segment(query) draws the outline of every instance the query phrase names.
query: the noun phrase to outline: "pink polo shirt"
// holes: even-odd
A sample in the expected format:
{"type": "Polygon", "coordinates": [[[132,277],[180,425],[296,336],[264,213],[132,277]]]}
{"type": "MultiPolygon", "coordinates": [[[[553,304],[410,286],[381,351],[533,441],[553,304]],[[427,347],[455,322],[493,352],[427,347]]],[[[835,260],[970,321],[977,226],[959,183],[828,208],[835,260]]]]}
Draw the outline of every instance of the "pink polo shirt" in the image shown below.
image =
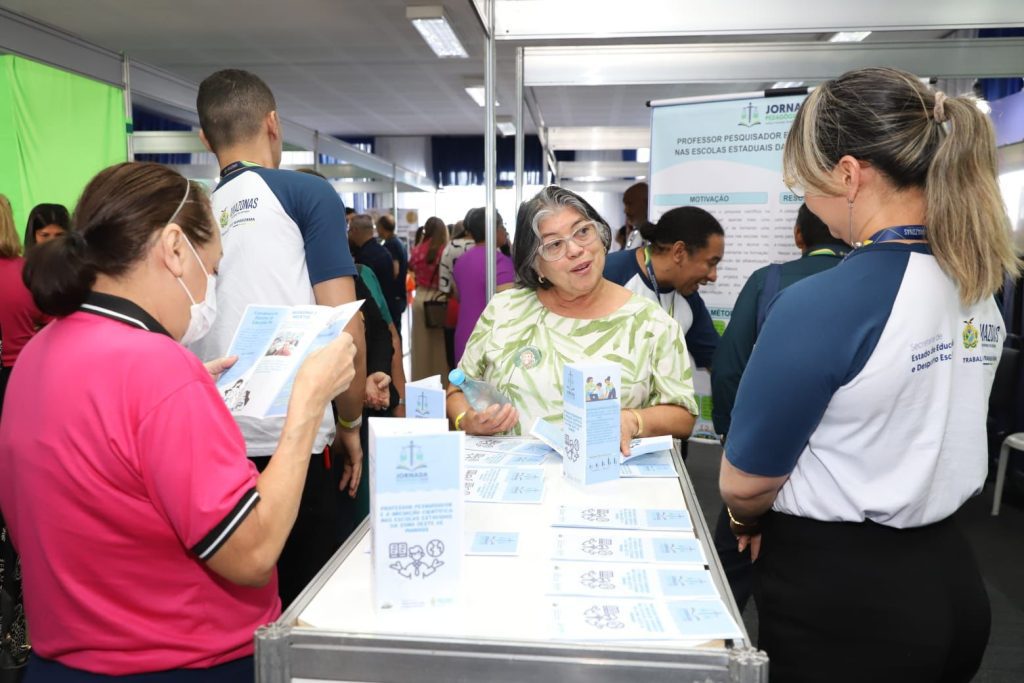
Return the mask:
{"type": "Polygon", "coordinates": [[[28,289],[22,281],[22,271],[24,264],[24,258],[0,258],[0,331],[2,331],[2,351],[0,361],[4,367],[12,367],[17,359],[22,348],[41,326],[48,322],[50,318],[38,310],[28,289]]]}
{"type": "Polygon", "coordinates": [[[123,299],[93,294],[87,304],[94,312],[79,311],[46,327],[23,349],[9,382],[0,432],[0,505],[22,561],[27,618],[35,653],[74,668],[111,675],[214,666],[253,653],[253,630],[280,615],[276,576],[265,588],[238,587],[210,570],[202,559],[213,555],[258,502],[256,468],[246,459],[244,440],[200,360],[168,336],[144,310],[123,299]]]}

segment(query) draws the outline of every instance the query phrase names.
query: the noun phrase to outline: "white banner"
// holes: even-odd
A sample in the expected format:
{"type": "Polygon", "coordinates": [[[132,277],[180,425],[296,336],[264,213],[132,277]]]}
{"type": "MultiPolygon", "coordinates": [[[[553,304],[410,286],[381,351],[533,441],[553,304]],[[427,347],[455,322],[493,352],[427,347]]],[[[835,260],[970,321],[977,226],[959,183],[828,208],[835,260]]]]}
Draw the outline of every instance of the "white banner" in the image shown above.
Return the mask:
{"type": "MultiPolygon", "coordinates": [[[[756,96],[739,99],[653,104],[652,125],[650,199],[649,219],[654,222],[665,212],[675,207],[691,205],[706,209],[719,220],[725,231],[726,253],[718,269],[718,281],[699,290],[720,334],[725,329],[738,294],[753,271],[770,263],[787,261],[799,257],[792,233],[797,211],[803,200],[785,188],[781,173],[782,152],[788,131],[805,95],[767,98],[756,96]]],[[[717,440],[711,421],[710,376],[704,371],[697,371],[694,380],[701,412],[693,433],[694,438],[717,440]]]]}

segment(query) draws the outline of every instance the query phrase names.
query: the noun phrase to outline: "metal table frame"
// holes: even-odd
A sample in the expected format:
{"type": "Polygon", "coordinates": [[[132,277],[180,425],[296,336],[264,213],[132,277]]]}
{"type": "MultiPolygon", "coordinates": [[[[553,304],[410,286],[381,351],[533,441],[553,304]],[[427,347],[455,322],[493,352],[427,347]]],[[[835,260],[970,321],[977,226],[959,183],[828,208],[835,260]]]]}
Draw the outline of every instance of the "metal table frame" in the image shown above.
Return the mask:
{"type": "Polygon", "coordinates": [[[676,448],[672,453],[678,472],[681,491],[707,558],[715,584],[744,634],[744,638],[726,642],[724,647],[689,649],[658,647],[656,643],[634,647],[600,644],[518,642],[487,639],[463,639],[331,631],[298,625],[298,618],[371,529],[367,518],[276,622],[260,628],[255,635],[256,683],[291,683],[294,678],[338,682],[381,683],[413,682],[440,683],[483,681],[490,683],[547,683],[611,683],[626,680],[653,683],[765,683],[768,679],[768,655],[752,647],[714,549],[709,528],[703,517],[688,474],[676,448]]]}

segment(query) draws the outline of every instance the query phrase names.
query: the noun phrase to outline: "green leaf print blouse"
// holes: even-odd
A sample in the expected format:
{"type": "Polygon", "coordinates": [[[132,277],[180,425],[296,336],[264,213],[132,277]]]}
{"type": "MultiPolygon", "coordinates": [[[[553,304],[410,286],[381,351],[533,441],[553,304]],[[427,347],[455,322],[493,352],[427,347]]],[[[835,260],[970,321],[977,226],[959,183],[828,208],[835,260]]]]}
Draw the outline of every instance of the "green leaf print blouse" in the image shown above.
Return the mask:
{"type": "Polygon", "coordinates": [[[527,433],[537,417],[560,424],[562,418],[562,373],[565,362],[589,361],[607,361],[619,363],[621,367],[620,399],[623,408],[640,408],[662,404],[681,405],[695,415],[698,411],[694,395],[691,369],[681,327],[654,302],[635,295],[609,316],[588,320],[563,317],[545,308],[533,290],[517,288],[497,293],[483,312],[468,342],[459,366],[467,376],[492,383],[511,399],[519,414],[519,422],[510,432],[517,434],[527,433]]]}

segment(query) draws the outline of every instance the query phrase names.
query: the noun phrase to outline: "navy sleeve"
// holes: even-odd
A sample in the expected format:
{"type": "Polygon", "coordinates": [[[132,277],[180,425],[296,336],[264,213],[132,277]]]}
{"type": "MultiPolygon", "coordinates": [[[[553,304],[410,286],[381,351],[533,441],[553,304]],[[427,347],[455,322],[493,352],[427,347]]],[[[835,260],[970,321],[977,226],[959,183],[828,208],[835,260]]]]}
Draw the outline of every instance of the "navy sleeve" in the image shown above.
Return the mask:
{"type": "Polygon", "coordinates": [[[778,477],[791,472],[837,389],[858,375],[871,355],[887,321],[909,259],[909,252],[896,251],[861,260],[855,257],[839,267],[790,286],[776,296],[741,379],[726,444],[726,457],[733,466],[752,475],[778,477]]]}
{"type": "Polygon", "coordinates": [[[713,358],[711,380],[713,409],[712,414],[715,431],[719,434],[729,434],[731,415],[741,377],[748,362],[756,339],[756,320],[761,284],[765,268],[753,272],[743,287],[732,310],[729,322],[720,340],[713,358]]]}
{"type": "Polygon", "coordinates": [[[610,281],[623,286],[640,271],[636,261],[635,250],[622,250],[607,254],[603,273],[604,278],[610,281]]]}
{"type": "Polygon", "coordinates": [[[697,292],[684,297],[691,309],[694,321],[685,336],[688,351],[693,355],[696,365],[700,368],[711,368],[714,355],[718,345],[720,338],[705,304],[697,292]]]}
{"type": "Polygon", "coordinates": [[[338,277],[355,276],[357,272],[348,244],[344,204],[331,185],[326,181],[311,175],[284,170],[284,175],[274,177],[275,190],[285,210],[297,224],[304,241],[307,266],[311,284],[315,285],[338,277]]]}

